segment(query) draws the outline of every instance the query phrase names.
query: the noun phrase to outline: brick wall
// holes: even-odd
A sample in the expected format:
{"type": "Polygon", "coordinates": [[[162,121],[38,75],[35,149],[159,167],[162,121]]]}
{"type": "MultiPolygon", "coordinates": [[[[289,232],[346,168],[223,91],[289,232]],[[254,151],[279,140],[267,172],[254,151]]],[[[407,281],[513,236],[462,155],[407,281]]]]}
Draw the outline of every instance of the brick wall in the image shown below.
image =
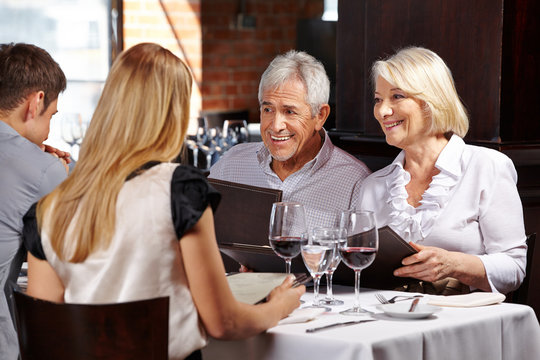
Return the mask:
{"type": "Polygon", "coordinates": [[[191,69],[194,77],[193,91],[191,103],[191,111],[190,132],[194,132],[196,118],[201,110],[202,104],[200,89],[202,78],[202,42],[200,20],[200,6],[201,0],[123,0],[124,42],[125,49],[142,42],[152,42],[157,43],[170,50],[176,55],[183,59],[191,69]]]}
{"type": "Polygon", "coordinates": [[[233,110],[248,109],[250,114],[250,122],[259,122],[259,109],[257,94],[260,77],[269,63],[276,55],[296,47],[296,23],[299,18],[321,17],[324,9],[324,0],[245,0],[245,15],[251,16],[255,21],[255,27],[243,27],[238,24],[238,15],[241,10],[241,0],[201,0],[201,11],[203,62],[202,87],[202,110],[233,110]]]}
{"type": "Polygon", "coordinates": [[[193,89],[190,133],[194,133],[195,119],[201,111],[222,111],[248,109],[251,122],[257,122],[259,118],[257,92],[259,79],[269,62],[277,55],[295,47],[296,39],[296,21],[301,18],[321,17],[324,7],[324,0],[127,0],[123,0],[124,20],[124,49],[141,42],[155,42],[167,48],[186,61],[192,70],[196,82],[193,89]],[[255,26],[238,26],[238,15],[241,11],[241,3],[245,4],[245,14],[255,21],[255,26]]]}

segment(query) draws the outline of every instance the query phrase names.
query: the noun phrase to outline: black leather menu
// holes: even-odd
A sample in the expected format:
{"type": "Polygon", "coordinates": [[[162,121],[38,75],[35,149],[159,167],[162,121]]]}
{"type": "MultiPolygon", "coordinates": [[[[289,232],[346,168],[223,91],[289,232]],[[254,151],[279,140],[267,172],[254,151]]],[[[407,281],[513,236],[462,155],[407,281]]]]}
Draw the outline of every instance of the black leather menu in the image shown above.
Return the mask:
{"type": "MultiPolygon", "coordinates": [[[[253,245],[233,243],[223,243],[219,245],[221,252],[227,255],[235,260],[239,263],[256,272],[263,272],[280,273],[285,272],[285,260],[279,257],[272,249],[269,245],[253,245]]],[[[291,272],[296,273],[303,273],[307,271],[300,255],[292,259],[291,268],[291,272]]]]}
{"type": "MultiPolygon", "coordinates": [[[[208,182],[221,194],[221,201],[214,215],[215,233],[220,250],[228,256],[223,258],[227,272],[239,271],[239,263],[247,266],[256,264],[270,257],[253,250],[258,246],[263,248],[267,246],[275,259],[270,259],[276,262],[275,269],[280,263],[284,272],[285,265],[282,260],[269,248],[268,235],[270,217],[273,203],[281,201],[283,191],[274,189],[259,187],[216,179],[208,178],[208,182]],[[241,245],[252,245],[246,249],[241,245]],[[231,247],[231,243],[237,245],[231,247]]],[[[251,270],[274,272],[273,267],[263,266],[251,267],[251,270]]]]}
{"type": "MultiPolygon", "coordinates": [[[[397,287],[408,283],[413,280],[409,278],[395,277],[392,272],[401,266],[402,259],[418,252],[388,226],[385,226],[378,229],[379,235],[379,248],[374,262],[368,267],[361,271],[361,287],[366,287],[376,289],[393,289],[397,287]]],[[[344,285],[354,286],[354,271],[341,262],[334,274],[333,283],[344,285]]]]}

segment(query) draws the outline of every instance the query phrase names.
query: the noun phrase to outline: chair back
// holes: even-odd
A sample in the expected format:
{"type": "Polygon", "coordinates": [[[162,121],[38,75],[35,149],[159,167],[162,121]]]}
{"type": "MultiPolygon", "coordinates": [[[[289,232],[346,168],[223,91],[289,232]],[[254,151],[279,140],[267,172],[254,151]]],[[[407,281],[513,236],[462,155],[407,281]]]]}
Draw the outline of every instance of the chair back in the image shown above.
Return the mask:
{"type": "Polygon", "coordinates": [[[169,297],[164,297],[131,302],[108,304],[78,304],[56,303],[34,298],[14,290],[17,329],[21,360],[36,359],[75,359],[79,360],[92,359],[168,359],[168,339],[169,297]]]}

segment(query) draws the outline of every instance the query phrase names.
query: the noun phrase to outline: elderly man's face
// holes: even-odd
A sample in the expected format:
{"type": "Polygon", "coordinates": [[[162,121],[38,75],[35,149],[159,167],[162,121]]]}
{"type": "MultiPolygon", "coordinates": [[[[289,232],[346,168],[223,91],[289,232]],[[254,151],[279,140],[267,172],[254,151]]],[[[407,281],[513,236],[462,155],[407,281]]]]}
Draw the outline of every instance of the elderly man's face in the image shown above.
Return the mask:
{"type": "Polygon", "coordinates": [[[292,161],[299,161],[308,154],[317,153],[320,142],[318,132],[324,123],[325,118],[321,121],[317,117],[312,117],[310,107],[305,99],[306,91],[302,82],[298,80],[289,80],[277,89],[268,90],[263,93],[261,105],[261,135],[265,145],[274,159],[281,162],[292,161]]]}

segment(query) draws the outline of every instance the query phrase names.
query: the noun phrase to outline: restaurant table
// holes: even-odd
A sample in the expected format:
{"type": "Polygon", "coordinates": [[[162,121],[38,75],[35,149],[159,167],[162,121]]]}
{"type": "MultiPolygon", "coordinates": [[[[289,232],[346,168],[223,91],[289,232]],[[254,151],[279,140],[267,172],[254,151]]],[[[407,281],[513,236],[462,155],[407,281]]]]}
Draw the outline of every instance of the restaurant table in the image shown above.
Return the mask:
{"type": "MultiPolygon", "coordinates": [[[[334,291],[336,297],[345,301],[345,305],[332,307],[331,312],[325,312],[313,320],[307,322],[275,326],[264,333],[242,341],[221,341],[211,338],[207,347],[203,349],[203,360],[232,359],[252,360],[271,359],[279,360],[296,359],[314,360],[353,359],[369,360],[396,359],[402,360],[433,359],[473,359],[484,360],[507,359],[511,360],[540,359],[540,327],[533,309],[524,305],[506,303],[477,307],[446,307],[424,319],[407,319],[391,317],[377,309],[378,302],[374,296],[377,291],[390,298],[395,295],[404,294],[393,291],[378,291],[363,288],[360,294],[360,302],[363,307],[376,313],[364,316],[354,316],[340,315],[339,311],[350,308],[354,301],[354,288],[335,286],[334,291]],[[330,329],[314,333],[305,333],[306,329],[337,322],[356,320],[373,318],[377,321],[330,329]]],[[[305,302],[302,307],[312,304],[313,292],[307,292],[302,298],[305,302]]],[[[421,299],[421,303],[427,302],[430,296],[426,295],[421,299]]]]}

